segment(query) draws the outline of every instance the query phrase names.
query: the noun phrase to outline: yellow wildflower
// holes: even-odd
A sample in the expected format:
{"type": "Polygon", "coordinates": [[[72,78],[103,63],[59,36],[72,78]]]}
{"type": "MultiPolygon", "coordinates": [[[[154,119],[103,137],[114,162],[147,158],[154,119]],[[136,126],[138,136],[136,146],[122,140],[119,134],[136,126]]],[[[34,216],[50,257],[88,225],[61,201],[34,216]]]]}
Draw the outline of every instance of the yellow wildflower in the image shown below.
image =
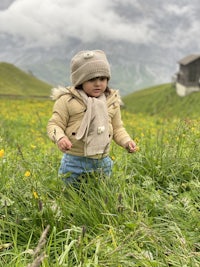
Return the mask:
{"type": "Polygon", "coordinates": [[[34,148],[35,150],[36,146],[32,144],[30,145],[33,150],[34,148]]]}
{"type": "Polygon", "coordinates": [[[4,149],[1,149],[0,152],[0,158],[2,158],[3,157],[5,152],[4,153],[4,149]]]}
{"type": "Polygon", "coordinates": [[[39,197],[36,191],[33,191],[33,195],[35,199],[38,199],[39,197]]]}
{"type": "Polygon", "coordinates": [[[140,149],[140,147],[138,146],[136,146],[136,150],[134,151],[139,151],[140,149]]]}
{"type": "Polygon", "coordinates": [[[25,177],[29,177],[31,175],[30,171],[26,171],[24,175],[25,177]]]}

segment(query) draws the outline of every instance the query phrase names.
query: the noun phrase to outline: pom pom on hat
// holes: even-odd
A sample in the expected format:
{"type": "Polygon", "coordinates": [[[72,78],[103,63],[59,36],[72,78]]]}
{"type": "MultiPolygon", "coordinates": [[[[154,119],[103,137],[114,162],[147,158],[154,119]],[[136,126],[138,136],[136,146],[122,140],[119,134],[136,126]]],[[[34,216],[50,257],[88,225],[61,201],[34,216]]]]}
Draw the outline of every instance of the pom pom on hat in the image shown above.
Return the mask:
{"type": "Polygon", "coordinates": [[[89,50],[85,51],[81,51],[79,52],[72,58],[71,63],[71,79],[72,85],[76,87],[77,86],[82,84],[87,81],[96,77],[107,77],[109,80],[111,76],[110,67],[110,66],[105,54],[102,50],[94,50],[90,51],[89,50]]]}

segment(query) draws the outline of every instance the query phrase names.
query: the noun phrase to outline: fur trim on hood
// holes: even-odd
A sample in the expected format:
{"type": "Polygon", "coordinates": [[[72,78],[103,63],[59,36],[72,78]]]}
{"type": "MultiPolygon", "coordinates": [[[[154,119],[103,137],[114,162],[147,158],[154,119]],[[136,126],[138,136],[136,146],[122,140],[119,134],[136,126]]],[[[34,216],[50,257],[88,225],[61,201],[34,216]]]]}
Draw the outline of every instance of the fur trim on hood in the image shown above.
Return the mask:
{"type": "Polygon", "coordinates": [[[51,97],[52,100],[56,100],[62,96],[63,95],[70,93],[70,87],[66,87],[58,86],[58,88],[52,88],[50,97],[51,97]]]}
{"type": "MultiPolygon", "coordinates": [[[[69,94],[71,94],[77,97],[79,96],[80,97],[78,93],[76,91],[78,90],[74,90],[74,87],[67,86],[69,87],[58,86],[57,88],[53,88],[51,89],[51,93],[50,98],[55,101],[55,100],[59,99],[62,95],[69,94]]],[[[111,89],[112,93],[112,95],[114,95],[114,91],[115,91],[115,95],[117,95],[117,98],[119,103],[121,107],[125,105],[124,104],[119,93],[119,90],[117,90],[111,89]]]]}

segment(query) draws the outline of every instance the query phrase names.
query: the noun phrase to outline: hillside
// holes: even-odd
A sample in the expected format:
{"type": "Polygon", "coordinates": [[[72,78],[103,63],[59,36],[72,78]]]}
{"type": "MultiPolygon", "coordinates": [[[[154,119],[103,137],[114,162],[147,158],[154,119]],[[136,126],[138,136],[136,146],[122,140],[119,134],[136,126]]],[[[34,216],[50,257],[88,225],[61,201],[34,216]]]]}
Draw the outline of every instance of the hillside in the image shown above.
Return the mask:
{"type": "Polygon", "coordinates": [[[170,83],[161,85],[145,89],[135,92],[124,97],[123,100],[126,110],[135,113],[144,113],[152,115],[160,115],[165,117],[176,116],[183,118],[185,117],[196,118],[200,117],[200,92],[191,94],[185,97],[179,97],[176,93],[175,89],[170,83]]]}
{"type": "Polygon", "coordinates": [[[40,80],[35,77],[30,73],[30,74],[23,71],[13,65],[8,63],[0,62],[0,95],[4,95],[31,96],[49,96],[50,92],[52,86],[40,80]]]}
{"type": "MultiPolygon", "coordinates": [[[[125,105],[125,109],[130,112],[135,113],[144,113],[150,115],[158,115],[166,117],[176,116],[180,117],[185,118],[185,117],[196,118],[200,117],[200,93],[194,93],[189,95],[185,97],[180,97],[176,94],[175,89],[171,84],[163,84],[149,88],[148,88],[134,92],[123,97],[123,101],[125,105]]],[[[11,64],[5,63],[0,63],[0,95],[9,96],[24,96],[49,97],[52,85],[46,83],[34,77],[31,73],[27,73],[23,71],[11,64]]]]}

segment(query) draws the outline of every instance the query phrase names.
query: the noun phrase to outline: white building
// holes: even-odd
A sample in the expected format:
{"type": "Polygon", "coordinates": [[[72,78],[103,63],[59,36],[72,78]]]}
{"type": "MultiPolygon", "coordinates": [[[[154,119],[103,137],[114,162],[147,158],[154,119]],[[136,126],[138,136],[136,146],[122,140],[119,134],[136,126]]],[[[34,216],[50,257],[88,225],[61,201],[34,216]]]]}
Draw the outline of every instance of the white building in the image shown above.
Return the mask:
{"type": "Polygon", "coordinates": [[[200,54],[192,54],[194,55],[189,55],[185,57],[178,62],[179,64],[179,69],[178,73],[176,73],[174,78],[175,80],[176,91],[179,96],[185,96],[193,92],[199,92],[200,90],[200,54]]]}

